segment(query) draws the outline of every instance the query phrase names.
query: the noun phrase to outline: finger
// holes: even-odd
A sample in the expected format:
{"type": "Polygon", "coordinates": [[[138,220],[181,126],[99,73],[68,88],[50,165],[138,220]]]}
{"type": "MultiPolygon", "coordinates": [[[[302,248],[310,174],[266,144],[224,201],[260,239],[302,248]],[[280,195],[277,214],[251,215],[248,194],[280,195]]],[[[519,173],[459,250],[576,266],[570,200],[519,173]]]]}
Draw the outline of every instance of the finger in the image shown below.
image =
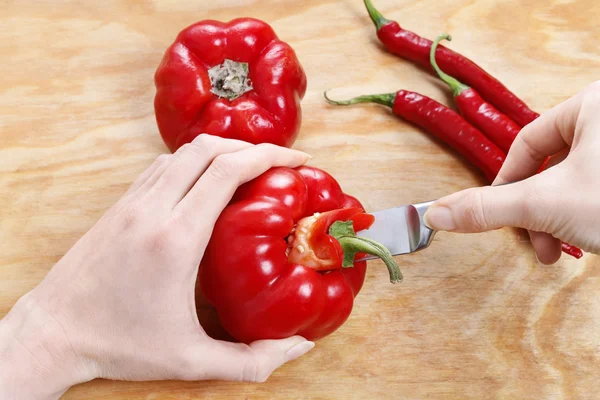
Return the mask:
{"type": "Polygon", "coordinates": [[[213,379],[234,381],[263,382],[271,375],[273,371],[287,362],[291,361],[305,354],[313,348],[315,344],[299,336],[295,336],[286,339],[257,341],[249,345],[219,341],[212,342],[209,346],[203,343],[202,348],[203,355],[199,356],[199,376],[204,379],[213,379]]]}
{"type": "Polygon", "coordinates": [[[184,220],[189,221],[198,229],[204,231],[204,226],[213,226],[221,212],[231,199],[235,191],[240,185],[253,179],[270,169],[277,166],[294,167],[304,164],[310,157],[306,153],[269,144],[259,144],[234,153],[222,154],[216,157],[206,171],[184,198],[177,206],[174,211],[177,215],[185,216],[184,220]]]}
{"type": "Polygon", "coordinates": [[[542,115],[521,130],[511,147],[506,159],[494,182],[494,185],[510,182],[515,182],[526,178],[535,174],[548,156],[552,156],[561,151],[570,147],[572,143],[579,111],[583,94],[580,93],[555,107],[542,115]]]}
{"type": "Polygon", "coordinates": [[[166,167],[169,162],[171,155],[165,154],[160,154],[146,170],[139,175],[126,192],[116,203],[113,210],[119,210],[130,201],[134,197],[140,197],[151,184],[151,182],[155,181],[162,173],[166,168],[166,167]]]}
{"type": "Polygon", "coordinates": [[[139,175],[130,186],[123,196],[124,197],[130,196],[136,192],[150,177],[159,167],[165,164],[169,156],[170,155],[164,154],[157,156],[150,166],[139,175]]]}
{"type": "Polygon", "coordinates": [[[164,172],[168,167],[174,160],[174,154],[162,154],[157,158],[161,159],[160,163],[157,167],[149,176],[140,186],[133,195],[135,197],[140,198],[146,195],[156,182],[160,178],[164,172]]]}
{"type": "Polygon", "coordinates": [[[554,263],[560,259],[562,251],[561,249],[562,243],[560,240],[555,238],[550,234],[541,232],[529,231],[530,240],[538,259],[542,264],[549,265],[554,263]]]}
{"type": "Polygon", "coordinates": [[[168,167],[156,182],[152,191],[160,194],[160,202],[171,209],[182,199],[208,167],[215,157],[221,154],[235,152],[253,146],[252,144],[237,140],[227,139],[205,134],[197,136],[191,143],[185,144],[176,151],[174,160],[168,167]]]}
{"type": "Polygon", "coordinates": [[[538,226],[539,216],[539,210],[532,206],[538,196],[531,196],[535,188],[539,187],[537,182],[539,175],[523,181],[503,186],[487,187],[468,189],[440,199],[430,206],[424,217],[427,225],[433,229],[438,230],[461,232],[482,232],[496,229],[507,226],[523,228],[533,230],[538,226]]]}

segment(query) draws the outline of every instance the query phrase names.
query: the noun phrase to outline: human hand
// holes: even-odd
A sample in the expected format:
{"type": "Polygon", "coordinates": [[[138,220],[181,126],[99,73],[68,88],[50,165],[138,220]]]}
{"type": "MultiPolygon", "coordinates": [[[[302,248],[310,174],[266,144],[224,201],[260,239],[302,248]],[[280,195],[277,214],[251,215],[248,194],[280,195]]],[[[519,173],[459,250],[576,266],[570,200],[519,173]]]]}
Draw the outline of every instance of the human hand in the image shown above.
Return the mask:
{"type": "Polygon", "coordinates": [[[296,167],[306,162],[308,156],[301,152],[271,145],[251,145],[244,142],[202,135],[172,155],[162,155],[136,180],[125,194],[74,246],[52,269],[40,285],[20,299],[0,325],[0,399],[56,399],[71,385],[98,377],[121,380],[156,380],[165,379],[198,380],[209,379],[263,381],[279,366],[308,352],[315,344],[300,337],[258,341],[248,345],[215,340],[207,336],[197,319],[194,293],[199,264],[216,220],[239,185],[256,177],[274,166],[296,167]]]}
{"type": "Polygon", "coordinates": [[[552,109],[522,129],[512,146],[505,162],[492,186],[465,190],[440,199],[433,204],[425,215],[426,222],[432,229],[459,232],[483,232],[507,226],[527,229],[538,258],[542,263],[549,264],[556,262],[561,256],[561,241],[567,242],[589,252],[600,253],[600,179],[598,175],[600,168],[600,80],[590,85],[577,95],[552,109]],[[546,157],[551,157],[546,170],[536,176],[546,157]],[[502,186],[493,186],[510,182],[517,182],[502,186]]]}

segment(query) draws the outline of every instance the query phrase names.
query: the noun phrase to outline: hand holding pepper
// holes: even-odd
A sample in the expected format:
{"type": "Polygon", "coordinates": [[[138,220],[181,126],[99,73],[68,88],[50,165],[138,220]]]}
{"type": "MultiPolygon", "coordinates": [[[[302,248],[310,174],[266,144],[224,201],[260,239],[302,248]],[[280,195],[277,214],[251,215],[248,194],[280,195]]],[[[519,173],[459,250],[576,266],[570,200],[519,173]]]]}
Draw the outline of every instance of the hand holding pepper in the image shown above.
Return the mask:
{"type": "Polygon", "coordinates": [[[600,194],[598,173],[600,166],[598,155],[600,148],[600,80],[590,85],[576,96],[557,106],[522,129],[513,144],[504,164],[493,185],[516,182],[505,186],[468,189],[443,198],[434,203],[425,216],[428,224],[434,229],[458,232],[482,232],[508,226],[528,229],[533,246],[541,263],[549,264],[557,261],[561,253],[561,239],[590,252],[600,253],[600,194]],[[546,158],[551,156],[546,170],[540,174],[535,175],[546,158]]]}
{"type": "Polygon", "coordinates": [[[254,178],[274,166],[295,167],[304,163],[309,156],[301,152],[271,145],[252,145],[239,141],[202,135],[172,155],[162,155],[137,179],[126,193],[99,221],[53,268],[41,284],[21,298],[5,318],[0,321],[0,399],[57,399],[70,385],[98,378],[141,381],[167,379],[196,380],[210,379],[264,381],[274,369],[310,350],[314,344],[298,336],[280,340],[265,340],[246,345],[213,340],[205,334],[197,319],[194,296],[198,267],[215,222],[239,185],[254,178]]]}

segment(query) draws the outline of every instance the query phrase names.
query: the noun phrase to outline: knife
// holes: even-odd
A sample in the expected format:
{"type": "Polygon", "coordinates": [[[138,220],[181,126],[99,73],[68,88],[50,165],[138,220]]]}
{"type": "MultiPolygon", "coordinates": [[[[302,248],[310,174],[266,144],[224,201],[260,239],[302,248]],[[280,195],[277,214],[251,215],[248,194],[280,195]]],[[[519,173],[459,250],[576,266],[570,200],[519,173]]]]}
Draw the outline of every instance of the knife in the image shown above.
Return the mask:
{"type": "MultiPolygon", "coordinates": [[[[383,244],[393,255],[399,255],[412,253],[428,247],[433,239],[436,232],[428,227],[426,225],[423,218],[425,213],[433,201],[411,205],[407,205],[370,213],[375,217],[375,221],[369,229],[357,232],[357,236],[368,238],[383,244]]],[[[378,258],[369,255],[360,260],[368,260],[378,258]]]]}
{"type": "MultiPolygon", "coordinates": [[[[375,221],[369,229],[357,232],[357,236],[363,237],[374,240],[385,246],[393,256],[413,253],[428,247],[432,241],[436,232],[427,226],[424,221],[424,215],[428,209],[436,200],[411,205],[407,205],[370,213],[375,217],[375,221]]],[[[502,183],[491,186],[503,186],[523,181],[521,180],[516,181],[502,183]]],[[[358,261],[377,259],[375,256],[368,255],[358,261]]]]}

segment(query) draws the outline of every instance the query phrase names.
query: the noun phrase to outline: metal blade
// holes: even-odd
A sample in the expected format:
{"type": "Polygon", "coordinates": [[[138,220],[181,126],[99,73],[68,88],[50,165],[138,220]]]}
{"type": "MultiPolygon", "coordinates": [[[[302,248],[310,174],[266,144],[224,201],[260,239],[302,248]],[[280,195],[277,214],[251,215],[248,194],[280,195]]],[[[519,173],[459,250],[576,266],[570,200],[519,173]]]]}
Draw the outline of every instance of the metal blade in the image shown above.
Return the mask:
{"type": "MultiPolygon", "coordinates": [[[[368,238],[376,241],[382,244],[394,255],[408,254],[429,246],[433,237],[435,232],[426,226],[423,221],[423,215],[432,202],[428,202],[414,205],[408,205],[380,211],[372,213],[375,217],[375,221],[369,229],[357,233],[358,236],[368,238]]],[[[372,259],[377,257],[368,256],[363,259],[372,259]]]]}

